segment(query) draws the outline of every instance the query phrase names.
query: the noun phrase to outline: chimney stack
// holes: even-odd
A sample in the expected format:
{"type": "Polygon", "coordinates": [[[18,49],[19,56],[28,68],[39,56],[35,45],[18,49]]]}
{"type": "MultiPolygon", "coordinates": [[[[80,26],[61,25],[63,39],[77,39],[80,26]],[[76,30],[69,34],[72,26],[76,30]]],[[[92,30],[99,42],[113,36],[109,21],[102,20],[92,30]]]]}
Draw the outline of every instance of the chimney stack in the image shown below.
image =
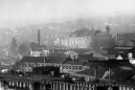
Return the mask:
{"type": "Polygon", "coordinates": [[[40,30],[38,30],[37,35],[38,44],[40,45],[41,43],[40,34],[40,30]]]}
{"type": "Polygon", "coordinates": [[[106,29],[107,34],[110,34],[110,26],[108,25],[107,24],[106,29]]]}

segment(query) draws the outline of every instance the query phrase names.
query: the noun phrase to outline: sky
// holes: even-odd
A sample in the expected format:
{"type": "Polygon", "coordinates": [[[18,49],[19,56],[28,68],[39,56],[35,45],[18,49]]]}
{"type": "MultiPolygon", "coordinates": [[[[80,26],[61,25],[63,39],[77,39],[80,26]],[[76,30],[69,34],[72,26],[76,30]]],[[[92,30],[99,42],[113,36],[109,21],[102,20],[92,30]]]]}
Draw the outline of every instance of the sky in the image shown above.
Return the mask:
{"type": "Polygon", "coordinates": [[[99,17],[103,16],[105,17],[114,16],[120,14],[125,14],[134,15],[135,13],[135,0],[0,0],[0,27],[10,27],[22,25],[32,24],[45,22],[56,21],[60,21],[82,17],[99,17]]]}

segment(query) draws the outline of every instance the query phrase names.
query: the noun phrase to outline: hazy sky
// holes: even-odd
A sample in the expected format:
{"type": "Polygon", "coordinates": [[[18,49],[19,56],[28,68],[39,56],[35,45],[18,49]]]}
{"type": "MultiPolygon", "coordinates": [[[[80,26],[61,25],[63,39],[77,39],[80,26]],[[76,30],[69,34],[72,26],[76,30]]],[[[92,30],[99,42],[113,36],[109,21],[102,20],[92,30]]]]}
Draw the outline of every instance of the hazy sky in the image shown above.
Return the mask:
{"type": "Polygon", "coordinates": [[[81,17],[101,16],[112,16],[118,14],[129,14],[133,15],[135,12],[135,0],[0,0],[0,27],[10,27],[23,24],[28,24],[46,22],[56,20],[60,21],[63,20],[76,18],[81,17]]]}

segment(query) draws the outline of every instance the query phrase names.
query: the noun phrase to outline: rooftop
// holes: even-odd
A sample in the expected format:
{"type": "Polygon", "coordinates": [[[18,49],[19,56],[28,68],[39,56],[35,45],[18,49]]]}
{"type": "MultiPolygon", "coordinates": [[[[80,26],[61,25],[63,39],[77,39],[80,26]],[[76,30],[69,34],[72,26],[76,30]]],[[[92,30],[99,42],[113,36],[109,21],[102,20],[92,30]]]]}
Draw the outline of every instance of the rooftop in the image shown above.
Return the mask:
{"type": "MultiPolygon", "coordinates": [[[[109,66],[111,70],[112,75],[111,73],[111,78],[112,80],[121,81],[126,81],[124,82],[132,80],[135,82],[135,77],[134,79],[135,73],[135,69],[134,65],[131,64],[127,61],[121,61],[111,60],[109,61],[93,61],[89,62],[90,69],[85,70],[77,73],[82,74],[91,75],[93,76],[98,75],[95,77],[100,78],[102,78],[106,71],[109,70],[109,66]]],[[[109,73],[106,78],[106,79],[109,78],[109,73]]]]}

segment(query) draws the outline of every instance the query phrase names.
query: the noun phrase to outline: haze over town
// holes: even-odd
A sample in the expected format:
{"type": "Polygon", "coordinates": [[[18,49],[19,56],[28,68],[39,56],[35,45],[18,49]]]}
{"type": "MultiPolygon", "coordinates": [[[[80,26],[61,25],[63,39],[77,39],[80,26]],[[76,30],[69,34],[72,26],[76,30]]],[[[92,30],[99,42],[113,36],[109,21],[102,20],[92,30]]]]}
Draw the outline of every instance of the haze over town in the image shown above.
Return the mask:
{"type": "MultiPolygon", "coordinates": [[[[135,1],[133,0],[100,0],[102,1],[96,0],[11,0],[0,0],[0,27],[10,27],[8,28],[22,26],[32,24],[38,24],[52,22],[61,22],[67,20],[72,20],[80,18],[92,18],[101,19],[101,18],[105,21],[111,18],[113,18],[119,16],[121,16],[120,17],[124,15],[130,17],[134,17],[135,13],[135,5],[134,7],[135,1]]],[[[122,20],[119,20],[115,22],[118,22],[122,20]]]]}
{"type": "Polygon", "coordinates": [[[12,38],[16,38],[18,42],[19,43],[32,41],[36,41],[37,39],[36,34],[37,36],[37,30],[41,29],[42,35],[42,43],[47,43],[47,41],[52,40],[56,37],[65,37],[69,35],[69,34],[73,32],[85,28],[83,29],[93,30],[91,29],[105,31],[105,25],[109,25],[111,30],[111,34],[116,35],[117,32],[134,32],[135,30],[135,5],[134,7],[135,1],[133,0],[100,0],[102,1],[96,0],[11,0],[0,0],[0,37],[1,47],[5,46],[6,48],[11,42],[12,38]]]}
{"type": "Polygon", "coordinates": [[[55,90],[135,90],[135,0],[0,0],[0,90],[55,90]]]}

